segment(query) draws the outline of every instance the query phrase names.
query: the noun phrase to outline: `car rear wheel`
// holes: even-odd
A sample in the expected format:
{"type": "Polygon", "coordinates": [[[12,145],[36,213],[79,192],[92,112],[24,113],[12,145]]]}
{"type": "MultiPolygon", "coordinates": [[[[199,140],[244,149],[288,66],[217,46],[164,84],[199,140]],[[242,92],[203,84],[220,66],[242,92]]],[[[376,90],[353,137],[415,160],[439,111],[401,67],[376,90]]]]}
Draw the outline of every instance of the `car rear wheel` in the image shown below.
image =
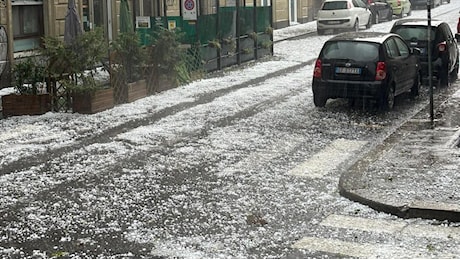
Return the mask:
{"type": "Polygon", "coordinates": [[[372,19],[372,15],[370,15],[367,23],[366,26],[367,29],[371,28],[373,22],[372,19]]]}
{"type": "Polygon", "coordinates": [[[378,24],[379,22],[379,14],[377,13],[375,13],[374,18],[374,24],[378,24]]]}
{"type": "Polygon", "coordinates": [[[395,88],[393,83],[381,97],[380,100],[380,109],[384,111],[388,111],[392,109],[393,109],[395,101],[395,88]]]}
{"type": "Polygon", "coordinates": [[[419,91],[421,83],[421,78],[420,73],[417,73],[417,75],[415,79],[414,78],[414,83],[411,89],[411,98],[414,98],[418,96],[419,95],[419,91]]]}
{"type": "Polygon", "coordinates": [[[357,18],[355,21],[355,23],[353,29],[356,33],[357,32],[359,31],[359,22],[357,18]]]}
{"type": "Polygon", "coordinates": [[[449,75],[447,66],[443,66],[442,69],[440,69],[438,73],[439,73],[438,78],[440,86],[441,87],[448,87],[449,85],[449,75]]]}
{"type": "Polygon", "coordinates": [[[326,98],[322,95],[317,93],[313,93],[313,97],[314,105],[317,107],[324,107],[326,105],[327,99],[328,98],[326,98]]]}
{"type": "Polygon", "coordinates": [[[453,70],[450,75],[450,79],[452,82],[456,80],[458,78],[459,66],[459,58],[457,58],[457,60],[453,70]]]}

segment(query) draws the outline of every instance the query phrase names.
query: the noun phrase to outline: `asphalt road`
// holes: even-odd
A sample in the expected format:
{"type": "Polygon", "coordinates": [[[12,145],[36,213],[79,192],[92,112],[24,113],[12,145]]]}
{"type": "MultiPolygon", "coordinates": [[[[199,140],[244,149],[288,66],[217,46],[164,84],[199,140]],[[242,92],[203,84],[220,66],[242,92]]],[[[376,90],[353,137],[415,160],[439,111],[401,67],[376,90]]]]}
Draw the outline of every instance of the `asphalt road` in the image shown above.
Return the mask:
{"type": "MultiPolygon", "coordinates": [[[[459,256],[459,224],[419,219],[405,220],[379,212],[341,197],[338,193],[337,185],[341,172],[406,120],[425,106],[428,99],[428,89],[424,88],[419,98],[412,100],[401,97],[393,111],[384,114],[365,105],[350,108],[344,100],[330,101],[324,109],[314,108],[310,86],[313,60],[306,58],[294,65],[258,78],[253,78],[237,84],[229,84],[217,91],[203,93],[190,100],[177,102],[163,109],[155,110],[152,103],[152,113],[98,131],[98,124],[83,130],[83,134],[65,146],[53,145],[44,152],[25,156],[3,165],[0,171],[2,196],[0,211],[0,256],[4,258],[54,257],[87,258],[353,258],[437,258],[459,256]]],[[[292,47],[315,45],[314,37],[296,40],[292,47]]],[[[187,90],[178,89],[178,96],[185,94],[187,90]]],[[[68,116],[69,126],[76,117],[68,116]]],[[[459,88],[456,82],[451,88],[459,88]]]]}

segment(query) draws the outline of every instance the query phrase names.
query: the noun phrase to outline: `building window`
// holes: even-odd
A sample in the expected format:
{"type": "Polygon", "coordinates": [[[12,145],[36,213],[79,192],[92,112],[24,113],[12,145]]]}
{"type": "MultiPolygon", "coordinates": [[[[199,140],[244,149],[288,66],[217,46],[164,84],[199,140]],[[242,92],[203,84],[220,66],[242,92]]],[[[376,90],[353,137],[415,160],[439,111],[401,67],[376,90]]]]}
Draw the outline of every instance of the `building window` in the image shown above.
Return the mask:
{"type": "Polygon", "coordinates": [[[43,11],[43,5],[41,1],[17,1],[12,3],[13,28],[14,46],[14,52],[24,51],[39,48],[41,44],[41,39],[44,34],[43,11]]]}
{"type": "Polygon", "coordinates": [[[108,18],[106,16],[106,12],[107,8],[102,0],[83,0],[83,27],[85,31],[89,31],[94,29],[98,27],[103,27],[106,32],[106,27],[104,21],[104,20],[108,18]]]}

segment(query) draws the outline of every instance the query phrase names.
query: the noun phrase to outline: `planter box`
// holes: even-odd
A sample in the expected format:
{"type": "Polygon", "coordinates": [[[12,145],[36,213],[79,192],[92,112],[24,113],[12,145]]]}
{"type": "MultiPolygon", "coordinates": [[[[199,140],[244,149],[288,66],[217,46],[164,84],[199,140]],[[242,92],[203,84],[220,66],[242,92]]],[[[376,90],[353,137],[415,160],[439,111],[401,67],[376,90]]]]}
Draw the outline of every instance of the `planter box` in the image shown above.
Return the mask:
{"type": "Polygon", "coordinates": [[[40,115],[52,110],[51,109],[51,97],[49,94],[31,95],[24,95],[10,94],[8,95],[2,96],[2,112],[4,117],[12,116],[29,115],[40,115]]]}
{"type": "Polygon", "coordinates": [[[141,98],[143,98],[147,96],[147,85],[146,80],[140,80],[132,83],[128,83],[128,91],[127,96],[128,94],[128,102],[132,102],[141,98]]]}
{"type": "Polygon", "coordinates": [[[112,88],[103,89],[92,92],[78,93],[72,93],[72,108],[73,112],[85,114],[92,114],[106,110],[114,107],[114,96],[112,88]]]}

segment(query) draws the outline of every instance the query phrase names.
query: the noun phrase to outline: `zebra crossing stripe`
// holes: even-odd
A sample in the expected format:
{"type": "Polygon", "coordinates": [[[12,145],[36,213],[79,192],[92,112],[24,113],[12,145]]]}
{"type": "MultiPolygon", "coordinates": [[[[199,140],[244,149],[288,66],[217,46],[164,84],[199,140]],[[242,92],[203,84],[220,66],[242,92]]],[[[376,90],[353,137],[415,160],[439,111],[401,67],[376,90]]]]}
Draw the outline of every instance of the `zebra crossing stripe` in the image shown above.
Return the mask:
{"type": "Polygon", "coordinates": [[[360,141],[341,139],[336,139],[321,151],[313,156],[290,171],[289,174],[294,176],[314,178],[321,178],[329,173],[335,169],[341,164],[345,162],[350,160],[350,157],[353,157],[355,153],[361,149],[368,142],[364,141],[360,141]]]}
{"type": "Polygon", "coordinates": [[[373,244],[359,243],[343,241],[335,239],[330,239],[311,237],[305,237],[293,244],[293,248],[300,249],[305,249],[336,254],[352,257],[361,258],[371,258],[378,250],[378,246],[373,244]]]}
{"type": "MultiPolygon", "coordinates": [[[[399,259],[414,258],[433,258],[433,255],[429,251],[424,251],[420,249],[418,251],[411,248],[405,248],[398,246],[387,244],[376,244],[345,241],[333,238],[305,237],[295,243],[291,248],[298,249],[308,250],[316,252],[320,252],[348,257],[372,259],[377,258],[395,258],[399,259]]],[[[434,255],[438,258],[458,258],[458,256],[450,253],[444,254],[439,252],[434,255]]]]}
{"type": "MultiPolygon", "coordinates": [[[[407,237],[422,237],[428,239],[438,239],[447,241],[456,240],[460,240],[460,227],[449,227],[441,225],[425,225],[408,223],[403,220],[397,220],[371,219],[360,217],[340,215],[333,214],[329,216],[319,224],[324,226],[369,232],[392,234],[396,236],[407,237]]],[[[378,244],[344,241],[336,238],[304,237],[291,246],[295,249],[301,249],[338,255],[359,258],[392,258],[396,256],[398,258],[433,258],[432,252],[423,250],[422,248],[417,249],[413,248],[405,248],[389,244],[378,244]]],[[[458,258],[458,256],[448,252],[436,252],[435,256],[438,258],[458,258]]]]}
{"type": "Polygon", "coordinates": [[[370,232],[383,233],[392,233],[401,232],[403,228],[407,225],[405,221],[393,220],[369,219],[365,218],[351,216],[339,215],[330,215],[320,223],[320,225],[333,227],[340,228],[354,229],[359,230],[370,232]]]}
{"type": "Polygon", "coordinates": [[[331,214],[319,224],[321,225],[338,228],[354,229],[368,232],[381,233],[389,233],[394,234],[399,233],[406,236],[420,237],[440,239],[447,239],[460,240],[460,227],[449,227],[441,225],[427,225],[409,224],[402,220],[394,219],[396,220],[371,219],[360,217],[331,214]]]}
{"type": "Polygon", "coordinates": [[[403,234],[418,237],[433,238],[437,239],[454,240],[460,240],[460,227],[450,227],[439,225],[434,226],[430,225],[417,225],[409,225],[403,229],[403,234]]]}

